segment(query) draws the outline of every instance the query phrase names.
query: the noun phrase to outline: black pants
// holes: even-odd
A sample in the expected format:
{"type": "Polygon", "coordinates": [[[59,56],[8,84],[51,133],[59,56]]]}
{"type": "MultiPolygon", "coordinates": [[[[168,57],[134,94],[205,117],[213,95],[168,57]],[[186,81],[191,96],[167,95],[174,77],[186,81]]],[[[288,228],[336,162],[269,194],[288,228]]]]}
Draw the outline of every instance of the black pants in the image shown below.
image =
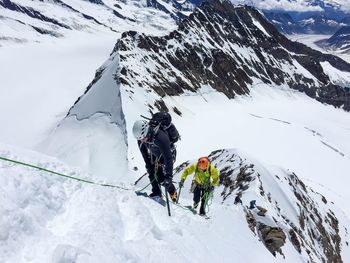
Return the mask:
{"type": "Polygon", "coordinates": [[[200,214],[205,214],[205,200],[204,195],[206,191],[206,189],[202,186],[197,185],[194,189],[193,194],[194,194],[193,199],[194,202],[198,204],[201,199],[200,211],[200,214]]]}
{"type": "MultiPolygon", "coordinates": [[[[161,194],[160,184],[164,182],[165,177],[162,164],[158,164],[158,168],[156,167],[154,167],[154,173],[149,175],[149,178],[151,182],[152,188],[152,193],[159,195],[161,194]]],[[[174,185],[175,184],[171,183],[168,188],[168,192],[169,194],[173,194],[175,191],[176,190],[174,185]]]]}

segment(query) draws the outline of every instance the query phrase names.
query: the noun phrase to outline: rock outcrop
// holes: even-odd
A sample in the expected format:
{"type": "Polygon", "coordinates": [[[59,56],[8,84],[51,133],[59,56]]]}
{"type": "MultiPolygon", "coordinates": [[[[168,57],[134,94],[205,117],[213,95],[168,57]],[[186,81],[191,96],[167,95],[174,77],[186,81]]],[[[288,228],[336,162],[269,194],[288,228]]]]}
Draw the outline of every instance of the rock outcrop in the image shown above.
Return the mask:
{"type": "Polygon", "coordinates": [[[341,255],[341,249],[348,249],[348,241],[346,236],[341,237],[340,228],[346,229],[346,226],[342,225],[334,211],[334,204],[327,201],[325,197],[305,185],[295,174],[291,172],[264,166],[258,163],[251,163],[249,159],[239,152],[234,150],[218,150],[209,155],[210,160],[215,164],[220,172],[220,183],[224,186],[221,196],[224,204],[231,204],[242,208],[246,218],[248,227],[264,244],[269,251],[274,255],[280,254],[284,256],[283,252],[285,244],[289,242],[297,253],[308,259],[309,262],[343,262],[341,255]]]}

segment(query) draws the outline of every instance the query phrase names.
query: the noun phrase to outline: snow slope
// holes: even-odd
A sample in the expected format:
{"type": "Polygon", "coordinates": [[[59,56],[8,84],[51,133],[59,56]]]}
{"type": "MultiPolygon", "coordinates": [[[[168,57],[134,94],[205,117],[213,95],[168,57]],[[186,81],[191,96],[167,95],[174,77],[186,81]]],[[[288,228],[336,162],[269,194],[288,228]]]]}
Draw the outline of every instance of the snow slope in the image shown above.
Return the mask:
{"type": "MultiPolygon", "coordinates": [[[[0,194],[4,199],[0,209],[2,216],[0,220],[0,248],[1,262],[151,262],[161,261],[176,262],[230,262],[234,260],[240,262],[304,262],[308,259],[304,249],[300,256],[288,236],[282,250],[284,256],[277,253],[276,258],[258,241],[259,237],[250,230],[245,217],[247,212],[246,208],[232,204],[232,199],[228,198],[221,204],[222,198],[219,194],[224,188],[217,189],[209,213],[212,219],[206,220],[181,207],[172,205],[172,217],[168,216],[165,208],[150,199],[136,196],[130,184],[132,182],[130,174],[117,174],[115,178],[123,178],[125,185],[130,191],[103,187],[79,182],[54,176],[44,172],[0,161],[0,194]]],[[[259,194],[262,186],[267,194],[279,203],[284,215],[298,226],[296,199],[286,182],[276,180],[276,174],[281,178],[290,176],[282,169],[261,165],[247,155],[233,150],[216,153],[213,157],[218,168],[229,167],[234,171],[243,166],[238,160],[243,157],[244,164],[252,162],[262,181],[255,180],[241,198],[246,206],[251,199],[256,199],[258,204],[269,209],[267,216],[261,217],[252,212],[260,223],[276,225],[271,218],[278,218],[278,226],[285,228],[287,224],[281,222],[280,214],[274,204],[259,194]]],[[[83,178],[91,178],[91,176],[64,164],[53,158],[29,151],[2,144],[1,156],[31,163],[72,176],[83,178]]],[[[339,211],[335,210],[339,223],[339,231],[344,238],[341,243],[342,255],[344,262],[350,257],[348,248],[345,243],[349,238],[345,232],[350,223],[339,211]]],[[[315,202],[323,208],[319,210],[322,215],[329,209],[336,209],[335,205],[322,203],[320,194],[308,192],[315,202]]],[[[187,192],[190,179],[187,181],[180,200],[183,205],[191,204],[191,195],[187,192]]],[[[117,180],[107,182],[118,184],[117,180]]],[[[315,261],[319,261],[312,252],[315,261]]],[[[316,250],[321,255],[323,250],[316,250]]],[[[123,159],[123,153],[118,157],[123,159]]]]}
{"type": "MultiPolygon", "coordinates": [[[[246,221],[246,209],[232,204],[235,191],[230,194],[223,204],[220,195],[224,188],[217,189],[210,211],[211,220],[206,221],[179,207],[172,206],[173,217],[169,218],[165,209],[152,200],[135,196],[134,192],[84,184],[0,161],[0,195],[3,203],[0,209],[0,262],[153,262],[157,261],[182,262],[233,262],[304,262],[308,259],[304,247],[300,255],[288,236],[282,250],[286,258],[278,253],[275,259],[249,228],[246,221]]],[[[317,102],[303,94],[280,86],[271,87],[255,82],[249,95],[237,96],[233,101],[209,87],[203,86],[197,93],[187,92],[181,96],[163,97],[183,138],[179,143],[177,165],[219,149],[239,148],[245,151],[227,151],[256,166],[256,171],[263,176],[264,190],[280,203],[283,213],[279,213],[276,206],[260,194],[258,180],[251,184],[242,199],[246,206],[253,198],[270,211],[264,222],[274,225],[274,218],[278,218],[276,225],[281,226],[288,232],[290,226],[281,219],[283,214],[294,223],[298,223],[298,202],[286,179],[293,171],[308,185],[312,185],[316,192],[309,190],[308,200],[312,199],[325,223],[330,208],[339,220],[339,234],[341,238],[341,253],[344,262],[349,261],[349,220],[350,214],[347,170],[350,166],[350,128],[349,113],[317,102]],[[173,107],[177,108],[183,116],[179,117],[173,107]],[[325,205],[321,193],[328,201],[325,205]]],[[[1,88],[0,120],[4,124],[0,130],[0,156],[22,160],[67,174],[100,182],[121,185],[133,189],[132,183],[144,173],[143,162],[135,142],[130,135],[130,128],[134,120],[147,111],[150,98],[140,93],[131,100],[125,100],[130,95],[115,88],[113,74],[105,74],[96,100],[90,100],[84,112],[76,112],[63,120],[69,108],[77,97],[82,94],[94,71],[110,51],[114,36],[97,44],[97,39],[82,34],[79,43],[75,37],[43,45],[1,48],[1,82],[7,84],[1,88]],[[21,148],[26,147],[44,152],[49,156],[21,148]],[[18,148],[6,145],[2,142],[22,146],[18,148]],[[107,105],[102,98],[111,99],[107,105]],[[84,45],[93,41],[89,49],[84,45]]],[[[191,204],[192,195],[187,192],[191,180],[187,180],[181,199],[182,204],[191,204]]],[[[311,257],[318,263],[325,254],[318,244],[311,257]]],[[[222,155],[216,163],[221,170],[224,165],[232,165],[222,155]]],[[[136,187],[146,186],[147,178],[136,187]]],[[[311,213],[306,215],[312,226],[311,213]]],[[[327,226],[329,233],[336,231],[327,226]]],[[[175,182],[180,179],[176,173],[175,182]]],[[[318,233],[314,240],[321,238],[318,233]]]]}
{"type": "MultiPolygon", "coordinates": [[[[247,227],[241,209],[233,208],[225,208],[215,215],[216,220],[206,221],[181,208],[174,207],[173,217],[168,217],[166,210],[154,201],[135,195],[133,191],[124,191],[84,184],[51,176],[45,173],[1,162],[1,194],[4,198],[1,208],[0,234],[1,232],[0,246],[1,262],[121,262],[154,262],[160,259],[172,262],[196,262],[205,258],[223,262],[228,259],[227,251],[235,250],[237,259],[241,258],[253,262],[259,257],[264,262],[274,262],[273,257],[255,238],[247,227]],[[247,255],[244,250],[248,244],[258,253],[247,255]],[[228,235],[225,244],[218,243],[218,237],[228,235]],[[229,227],[232,219],[243,227],[229,227]],[[238,242],[237,236],[246,237],[244,242],[238,242]],[[228,227],[221,227],[224,223],[228,227]],[[21,189],[21,195],[17,194],[21,189]]],[[[87,176],[49,157],[3,145],[1,155],[38,164],[48,169],[54,169],[72,176],[83,177],[87,176]]],[[[214,209],[220,208],[213,205],[214,209]]]]}
{"type": "Polygon", "coordinates": [[[50,133],[65,116],[67,110],[84,90],[94,75],[96,69],[100,66],[111,51],[116,38],[115,36],[90,35],[78,34],[65,39],[37,44],[27,44],[22,46],[0,47],[0,79],[1,83],[0,90],[0,123],[7,123],[0,130],[1,142],[32,148],[50,133]]]}

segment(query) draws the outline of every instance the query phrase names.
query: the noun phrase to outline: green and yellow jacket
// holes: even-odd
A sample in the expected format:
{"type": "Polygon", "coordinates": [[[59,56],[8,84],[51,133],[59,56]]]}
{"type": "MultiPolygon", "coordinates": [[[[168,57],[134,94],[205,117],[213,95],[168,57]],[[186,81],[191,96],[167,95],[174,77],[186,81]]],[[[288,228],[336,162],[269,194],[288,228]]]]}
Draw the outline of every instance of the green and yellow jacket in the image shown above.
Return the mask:
{"type": "Polygon", "coordinates": [[[200,170],[202,169],[197,168],[197,163],[196,163],[187,167],[183,172],[181,176],[181,180],[185,181],[188,175],[195,173],[194,178],[196,184],[205,186],[209,186],[210,184],[213,186],[217,186],[219,183],[219,178],[217,169],[212,165],[210,163],[205,171],[200,170]]]}

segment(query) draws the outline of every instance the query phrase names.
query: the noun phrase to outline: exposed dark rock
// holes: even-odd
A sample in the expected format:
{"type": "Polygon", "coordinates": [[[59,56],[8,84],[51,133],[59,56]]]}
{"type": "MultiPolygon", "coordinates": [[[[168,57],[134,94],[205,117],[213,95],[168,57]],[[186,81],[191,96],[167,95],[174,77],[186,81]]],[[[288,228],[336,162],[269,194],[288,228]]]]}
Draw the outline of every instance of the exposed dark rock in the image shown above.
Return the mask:
{"type": "MultiPolygon", "coordinates": [[[[210,154],[211,161],[220,168],[220,183],[225,186],[221,194],[224,203],[231,196],[235,197],[239,196],[243,203],[243,207],[248,225],[252,232],[256,234],[256,229],[269,250],[275,255],[282,252],[282,247],[287,237],[299,254],[307,253],[310,262],[342,262],[341,253],[341,238],[339,228],[339,222],[333,211],[324,212],[320,207],[327,207],[329,202],[325,201],[320,195],[309,188],[293,173],[283,176],[278,176],[278,182],[290,187],[290,191],[294,196],[294,201],[296,205],[298,217],[298,222],[288,216],[285,212],[285,207],[265,187],[263,183],[263,176],[256,171],[256,167],[240,157],[224,150],[218,150],[210,154]],[[268,214],[261,206],[252,205],[248,207],[250,201],[244,200],[246,192],[251,199],[252,186],[255,192],[260,191],[265,192],[261,196],[264,200],[264,204],[271,204],[268,214]],[[274,225],[266,223],[269,219],[273,219],[274,225]],[[277,224],[286,226],[282,228],[275,228],[277,224]],[[283,233],[283,229],[289,229],[288,232],[283,233]],[[262,222],[261,216],[265,216],[264,222],[262,222]]],[[[237,206],[240,202],[235,202],[237,206]]]]}
{"type": "Polygon", "coordinates": [[[322,200],[326,205],[327,203],[327,202],[326,198],[322,195],[321,194],[322,198],[322,200]]]}
{"type": "Polygon", "coordinates": [[[175,1],[168,1],[168,6],[169,4],[171,5],[177,10],[175,13],[175,14],[168,9],[163,3],[159,2],[156,0],[147,0],[147,6],[155,8],[164,12],[165,13],[169,14],[171,17],[177,21],[180,21],[186,17],[181,11],[192,11],[193,6],[189,3],[191,3],[190,1],[186,1],[180,4],[179,2],[175,1]]]}
{"type": "Polygon", "coordinates": [[[9,0],[0,0],[0,6],[1,6],[12,11],[16,11],[28,15],[29,17],[53,24],[67,29],[70,29],[70,27],[54,19],[48,17],[42,14],[38,11],[34,10],[33,8],[27,7],[22,6],[9,0]]]}
{"type": "Polygon", "coordinates": [[[265,215],[267,211],[267,209],[260,206],[256,206],[257,209],[259,210],[257,214],[260,216],[265,216],[265,215]]]}
{"type": "Polygon", "coordinates": [[[103,1],[101,0],[85,0],[85,1],[95,4],[100,5],[104,5],[103,1]]]}
{"type": "Polygon", "coordinates": [[[249,227],[251,231],[255,234],[256,234],[255,230],[256,226],[256,221],[253,215],[249,210],[246,214],[246,219],[249,227]]]}
{"type": "Polygon", "coordinates": [[[296,250],[300,253],[301,253],[301,245],[297,235],[295,231],[291,228],[289,232],[290,238],[291,241],[296,250]]]}
{"type": "Polygon", "coordinates": [[[48,30],[34,26],[31,26],[34,30],[41,34],[46,35],[50,35],[54,37],[61,37],[62,35],[53,31],[48,30]]]}
{"type": "Polygon", "coordinates": [[[163,112],[167,112],[169,111],[166,105],[163,100],[159,100],[155,102],[155,105],[158,110],[159,111],[163,112]]]}
{"type": "Polygon", "coordinates": [[[275,256],[276,256],[276,252],[277,252],[283,255],[281,247],[285,244],[286,240],[286,236],[282,229],[278,227],[274,227],[268,226],[262,223],[258,223],[258,230],[260,233],[265,245],[271,253],[275,256]]]}
{"type": "Polygon", "coordinates": [[[176,107],[173,107],[173,109],[174,113],[175,113],[180,116],[182,116],[182,112],[176,107]]]}
{"type": "MultiPolygon", "coordinates": [[[[136,59],[137,53],[132,52],[142,52],[141,62],[147,70],[147,76],[140,75],[135,79],[135,72],[133,68],[128,69],[124,81],[129,78],[141,83],[144,88],[153,90],[161,97],[181,94],[187,91],[195,92],[205,85],[209,85],[213,88],[223,93],[229,98],[233,98],[237,95],[248,94],[254,79],[259,79],[264,83],[271,85],[287,85],[291,88],[300,91],[321,102],[350,110],[350,89],[332,83],[329,77],[323,70],[321,63],[326,61],[339,70],[350,72],[350,64],[334,56],[323,54],[297,42],[292,42],[284,36],[255,9],[245,6],[233,6],[229,1],[207,0],[186,19],[180,23],[178,29],[163,37],[153,37],[133,32],[125,32],[116,45],[114,51],[119,52],[121,65],[130,60],[136,59]],[[300,65],[310,72],[313,77],[306,77],[302,71],[298,71],[296,64],[300,65]],[[291,68],[286,72],[285,67],[291,68]],[[149,68],[148,63],[154,65],[149,68]]],[[[131,85],[126,81],[125,85],[131,85]]]]}

